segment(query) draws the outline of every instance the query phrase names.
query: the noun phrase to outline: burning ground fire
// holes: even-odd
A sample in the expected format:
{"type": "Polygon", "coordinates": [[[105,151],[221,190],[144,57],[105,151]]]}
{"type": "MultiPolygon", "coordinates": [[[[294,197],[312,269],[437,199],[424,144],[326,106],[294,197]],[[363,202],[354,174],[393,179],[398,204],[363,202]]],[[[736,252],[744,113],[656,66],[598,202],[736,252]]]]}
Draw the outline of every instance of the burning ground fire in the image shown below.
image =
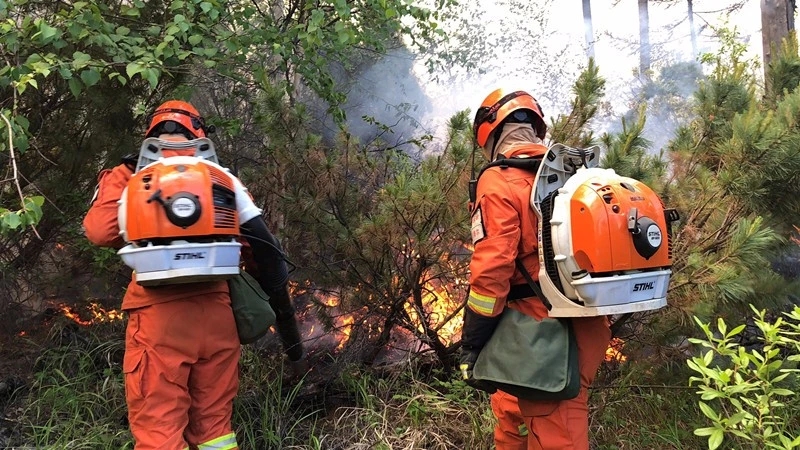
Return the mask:
{"type": "MultiPolygon", "coordinates": [[[[57,304],[52,304],[51,308],[55,310],[62,316],[81,326],[89,326],[101,323],[108,323],[124,320],[124,312],[115,309],[107,310],[97,303],[91,303],[86,307],[87,313],[82,314],[74,307],[61,302],[57,304]]],[[[28,331],[23,330],[17,333],[17,336],[22,337],[29,335],[28,331]]]]}
{"type": "MultiPolygon", "coordinates": [[[[462,325],[461,314],[453,314],[459,306],[459,302],[450,298],[448,290],[441,286],[436,288],[431,285],[426,287],[423,302],[427,312],[436,323],[432,324],[447,345],[453,344],[455,337],[460,335],[462,325]]],[[[124,313],[115,309],[107,310],[97,303],[92,303],[87,306],[88,318],[83,318],[75,308],[65,304],[61,303],[53,306],[60,311],[63,316],[82,326],[119,321],[124,319],[124,313]]],[[[356,322],[356,315],[351,313],[334,316],[336,351],[342,350],[349,340],[353,327],[356,322]]],[[[606,362],[624,362],[628,359],[622,352],[624,341],[618,338],[613,338],[610,343],[605,356],[606,362]]],[[[314,293],[315,297],[325,306],[331,308],[337,308],[341,302],[337,296],[314,293]]],[[[418,330],[423,331],[418,314],[408,302],[405,307],[413,321],[418,324],[418,330]]],[[[312,324],[305,333],[307,339],[314,338],[315,334],[324,334],[318,329],[316,324],[312,324]]],[[[293,289],[295,295],[307,293],[294,284],[293,289]]],[[[301,312],[301,318],[308,319],[309,311],[301,312]]],[[[25,336],[27,332],[21,331],[18,336],[25,336]]]]}
{"type": "Polygon", "coordinates": [[[89,316],[87,319],[83,319],[79,313],[74,308],[63,303],[54,306],[56,307],[63,315],[78,324],[85,326],[93,325],[94,324],[118,321],[124,319],[124,313],[115,309],[109,310],[104,309],[97,303],[91,303],[87,308],[89,312],[89,316]]]}
{"type": "MultiPolygon", "coordinates": [[[[326,332],[324,327],[314,316],[312,304],[297,313],[300,322],[305,324],[302,333],[306,341],[313,341],[321,339],[334,340],[335,351],[341,351],[347,345],[354,326],[368,326],[364,319],[365,311],[361,310],[349,313],[339,311],[341,300],[338,295],[302,288],[297,284],[291,284],[292,296],[313,295],[317,304],[329,309],[329,313],[333,323],[333,332],[326,332]]],[[[429,326],[435,330],[445,345],[452,345],[459,339],[463,325],[462,314],[457,311],[461,303],[454,292],[460,292],[460,289],[449,289],[445,286],[438,286],[428,282],[423,289],[422,304],[430,321],[429,326]]],[[[624,340],[615,337],[610,343],[605,356],[606,362],[626,362],[627,356],[623,354],[624,340]]],[[[409,300],[404,307],[418,332],[422,333],[424,329],[413,302],[409,300]]],[[[397,332],[410,336],[406,329],[398,328],[397,332]]],[[[380,327],[368,331],[380,333],[380,327]]],[[[415,346],[410,344],[409,349],[415,346]]]]}
{"type": "Polygon", "coordinates": [[[605,361],[610,362],[614,361],[619,362],[623,362],[627,360],[627,358],[622,352],[624,345],[624,340],[617,338],[613,338],[610,343],[608,349],[606,350],[605,361]]]}

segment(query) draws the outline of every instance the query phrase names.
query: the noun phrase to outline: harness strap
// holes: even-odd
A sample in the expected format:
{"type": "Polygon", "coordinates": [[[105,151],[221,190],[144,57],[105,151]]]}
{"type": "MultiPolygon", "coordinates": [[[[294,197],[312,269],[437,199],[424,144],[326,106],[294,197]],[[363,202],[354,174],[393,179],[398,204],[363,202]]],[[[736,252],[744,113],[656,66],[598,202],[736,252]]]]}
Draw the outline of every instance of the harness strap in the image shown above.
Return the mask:
{"type": "Polygon", "coordinates": [[[531,276],[518,257],[515,261],[516,266],[528,283],[528,284],[535,294],[540,299],[549,312],[552,308],[552,305],[547,299],[544,295],[538,283],[533,280],[531,276]]]}

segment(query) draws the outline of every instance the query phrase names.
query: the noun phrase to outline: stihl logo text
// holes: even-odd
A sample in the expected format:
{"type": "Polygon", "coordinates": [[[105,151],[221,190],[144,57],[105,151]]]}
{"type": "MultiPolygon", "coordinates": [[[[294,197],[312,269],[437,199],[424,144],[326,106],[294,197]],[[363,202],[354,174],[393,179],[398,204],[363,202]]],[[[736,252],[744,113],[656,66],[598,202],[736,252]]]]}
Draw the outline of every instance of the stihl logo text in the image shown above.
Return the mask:
{"type": "Polygon", "coordinates": [[[634,285],[633,290],[634,292],[641,291],[650,290],[654,289],[654,282],[647,282],[645,283],[638,283],[634,285]]]}
{"type": "Polygon", "coordinates": [[[188,253],[176,253],[173,259],[176,260],[186,260],[201,259],[205,259],[205,253],[201,252],[190,252],[188,253]]]}

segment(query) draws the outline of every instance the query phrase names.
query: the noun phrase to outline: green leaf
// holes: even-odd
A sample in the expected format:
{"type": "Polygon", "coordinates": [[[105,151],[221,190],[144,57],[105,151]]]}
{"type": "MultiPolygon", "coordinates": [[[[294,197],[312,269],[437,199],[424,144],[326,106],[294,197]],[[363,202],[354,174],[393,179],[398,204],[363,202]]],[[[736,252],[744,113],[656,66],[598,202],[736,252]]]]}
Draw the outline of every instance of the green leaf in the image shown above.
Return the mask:
{"type": "Polygon", "coordinates": [[[737,335],[742,332],[745,328],[746,326],[743,324],[736,327],[729,332],[726,336],[726,338],[730,338],[737,335]]]}
{"type": "Polygon", "coordinates": [[[710,350],[704,354],[703,359],[704,362],[707,367],[713,360],[713,352],[714,351],[710,350]]]}
{"type": "Polygon", "coordinates": [[[138,17],[140,16],[140,12],[138,8],[136,7],[129,7],[123,6],[122,11],[123,15],[128,16],[134,17],[138,17]]]}
{"type": "Polygon", "coordinates": [[[3,222],[6,227],[13,230],[19,227],[22,223],[21,219],[17,213],[13,212],[8,212],[3,217],[3,222]]]}
{"type": "Polygon", "coordinates": [[[14,115],[14,120],[19,127],[26,131],[28,131],[29,126],[30,124],[28,120],[25,116],[21,115],[16,115],[15,117],[14,115]]]}
{"type": "Polygon", "coordinates": [[[126,67],[126,75],[127,73],[129,79],[132,79],[136,74],[140,73],[144,70],[143,66],[136,62],[130,62],[126,67]]]}
{"type": "Polygon", "coordinates": [[[158,79],[160,74],[158,70],[151,68],[147,68],[142,71],[142,75],[150,84],[151,88],[155,89],[158,83],[158,79]]]}
{"type": "Polygon", "coordinates": [[[717,325],[718,329],[723,336],[725,336],[726,335],[727,327],[723,319],[722,318],[718,318],[717,325]]]}
{"type": "Polygon", "coordinates": [[[24,152],[28,149],[29,145],[29,140],[25,134],[20,133],[13,138],[13,145],[20,153],[24,152]]]}
{"type": "Polygon", "coordinates": [[[694,430],[694,434],[698,436],[710,436],[717,429],[713,427],[706,427],[704,428],[699,428],[694,430]]]}
{"type": "Polygon", "coordinates": [[[80,79],[73,77],[71,78],[70,78],[68,82],[69,88],[73,96],[77,98],[83,89],[83,85],[80,79]]]}
{"type": "Polygon", "coordinates": [[[785,396],[793,396],[794,392],[788,389],[778,388],[776,388],[772,390],[772,394],[776,395],[785,396]]]}
{"type": "Polygon", "coordinates": [[[43,197],[41,203],[33,198],[25,198],[24,202],[25,210],[25,215],[27,219],[27,224],[36,224],[41,219],[42,215],[42,211],[41,206],[43,203],[43,197]]]}
{"type": "Polygon", "coordinates": [[[39,36],[40,40],[44,43],[48,43],[59,34],[59,30],[56,28],[50,26],[42,21],[39,27],[39,36]]]}
{"type": "Polygon", "coordinates": [[[84,84],[88,87],[95,85],[101,78],[100,72],[93,68],[85,70],[81,72],[80,77],[84,84]]]}
{"type": "Polygon", "coordinates": [[[714,450],[718,448],[722,443],[724,438],[723,429],[715,429],[709,438],[708,442],[709,450],[714,450]]]}
{"type": "Polygon", "coordinates": [[[85,67],[89,63],[91,59],[90,55],[76,50],[73,54],[73,58],[72,67],[75,69],[79,69],[85,67]]]}
{"type": "Polygon", "coordinates": [[[203,37],[204,36],[200,35],[194,34],[196,35],[193,35],[188,38],[188,42],[192,45],[196,45],[202,41],[203,37]]]}
{"type": "Polygon", "coordinates": [[[204,1],[200,3],[200,7],[203,12],[206,13],[207,13],[212,9],[213,5],[210,3],[206,1],[204,1]]]}
{"type": "Polygon", "coordinates": [[[698,403],[703,414],[707,417],[715,421],[719,420],[719,417],[717,413],[708,405],[704,402],[700,401],[702,402],[698,402],[698,403]]]}
{"type": "Polygon", "coordinates": [[[72,78],[72,71],[69,69],[65,67],[59,67],[58,71],[61,77],[66,80],[72,78]]]}

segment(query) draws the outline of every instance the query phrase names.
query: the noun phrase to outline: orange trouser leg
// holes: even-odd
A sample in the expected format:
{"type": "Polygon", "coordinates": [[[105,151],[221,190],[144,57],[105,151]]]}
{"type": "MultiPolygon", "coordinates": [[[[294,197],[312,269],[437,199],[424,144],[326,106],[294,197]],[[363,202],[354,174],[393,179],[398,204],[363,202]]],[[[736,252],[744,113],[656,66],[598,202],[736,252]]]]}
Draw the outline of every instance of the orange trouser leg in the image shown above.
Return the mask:
{"type": "Polygon", "coordinates": [[[494,440],[496,450],[525,450],[527,447],[528,434],[524,419],[520,411],[518,402],[516,397],[502,391],[498,391],[490,396],[492,410],[497,420],[497,423],[494,430],[494,440]]]}
{"type": "Polygon", "coordinates": [[[232,433],[230,421],[233,397],[238,386],[237,366],[240,348],[227,294],[220,293],[152,305],[130,311],[126,337],[126,348],[124,368],[130,427],[136,443],[135,450],[175,450],[188,448],[190,443],[194,444],[232,433]],[[216,381],[213,385],[208,381],[212,378],[216,381]]]}
{"type": "Polygon", "coordinates": [[[581,381],[581,391],[575,399],[556,401],[535,401],[518,400],[529,431],[528,450],[589,450],[588,403],[588,388],[593,381],[597,371],[602,363],[610,338],[610,332],[606,317],[572,319],[578,346],[581,381]]]}
{"type": "Polygon", "coordinates": [[[239,383],[238,372],[238,365],[241,349],[228,297],[223,295],[225,303],[217,302],[213,307],[217,312],[208,312],[216,329],[212,329],[211,322],[206,328],[205,345],[199,361],[193,365],[189,381],[189,391],[192,401],[189,411],[189,425],[186,432],[187,441],[193,445],[200,445],[215,441],[214,449],[227,450],[236,448],[231,421],[233,409],[233,400],[237,392],[239,383]],[[220,321],[220,316],[230,320],[220,321]]]}

